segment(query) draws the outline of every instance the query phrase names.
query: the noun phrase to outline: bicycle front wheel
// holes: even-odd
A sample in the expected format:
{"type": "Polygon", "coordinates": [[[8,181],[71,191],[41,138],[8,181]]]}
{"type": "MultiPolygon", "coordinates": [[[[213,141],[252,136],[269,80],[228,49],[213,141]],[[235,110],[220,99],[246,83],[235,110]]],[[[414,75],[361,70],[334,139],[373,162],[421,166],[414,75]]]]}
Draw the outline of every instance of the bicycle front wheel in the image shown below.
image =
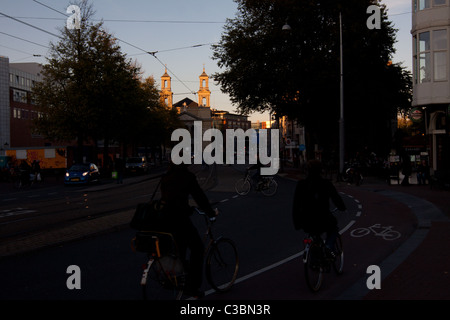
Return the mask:
{"type": "Polygon", "coordinates": [[[150,268],[144,271],[141,280],[141,284],[143,296],[143,300],[180,300],[183,294],[185,281],[185,276],[170,277],[162,272],[164,272],[159,265],[159,261],[154,261],[150,268]]]}
{"type": "Polygon", "coordinates": [[[344,255],[342,239],[340,235],[339,235],[336,240],[335,247],[334,251],[336,255],[336,257],[333,263],[333,268],[338,275],[342,274],[343,273],[344,263],[344,255]]]}
{"type": "Polygon", "coordinates": [[[245,178],[241,178],[243,179],[240,179],[236,182],[235,187],[236,192],[240,195],[244,195],[248,194],[251,188],[251,185],[249,180],[245,178]]]}
{"type": "Polygon", "coordinates": [[[311,291],[316,292],[319,290],[322,284],[323,277],[322,258],[322,249],[319,245],[312,244],[306,254],[306,259],[304,259],[304,266],[305,278],[308,286],[311,291]]]}
{"type": "Polygon", "coordinates": [[[232,240],[225,238],[221,238],[213,244],[208,253],[206,263],[206,276],[209,283],[217,292],[226,292],[232,287],[237,277],[239,266],[239,260],[236,246],[232,240]]]}
{"type": "Polygon", "coordinates": [[[261,190],[262,193],[266,196],[270,196],[274,195],[277,191],[278,184],[277,183],[274,179],[270,179],[270,181],[265,182],[265,184],[261,190]]]}

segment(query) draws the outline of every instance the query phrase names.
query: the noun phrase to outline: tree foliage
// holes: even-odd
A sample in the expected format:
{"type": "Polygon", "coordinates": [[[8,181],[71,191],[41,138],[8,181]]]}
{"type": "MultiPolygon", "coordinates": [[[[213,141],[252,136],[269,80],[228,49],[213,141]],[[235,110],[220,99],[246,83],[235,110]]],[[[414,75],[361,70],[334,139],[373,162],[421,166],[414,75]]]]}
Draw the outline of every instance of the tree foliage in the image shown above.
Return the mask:
{"type": "Polygon", "coordinates": [[[166,117],[171,119],[172,115],[161,106],[154,81],[142,78],[142,72],[137,64],[123,54],[117,40],[105,30],[102,22],[95,24],[91,23],[92,7],[85,0],[79,3],[81,10],[81,29],[72,29],[62,28],[60,40],[56,43],[52,43],[50,53],[42,72],[43,81],[36,84],[33,90],[36,107],[41,116],[34,121],[35,129],[49,139],[56,141],[69,141],[76,140],[80,149],[86,142],[103,140],[105,147],[104,151],[107,156],[110,141],[136,144],[148,142],[159,143],[166,133],[156,131],[152,125],[157,124],[158,130],[168,130],[165,126],[158,122],[161,118],[166,117]]]}
{"type": "Polygon", "coordinates": [[[331,151],[336,149],[340,106],[340,13],[342,18],[344,80],[344,100],[346,144],[350,153],[366,146],[377,152],[386,152],[386,143],[391,137],[390,120],[394,118],[398,109],[408,108],[410,101],[411,78],[408,72],[398,64],[388,65],[394,53],[395,30],[387,17],[385,6],[374,0],[312,0],[306,1],[284,0],[235,0],[238,4],[238,12],[235,18],[228,20],[220,41],[214,48],[213,57],[224,71],[214,74],[214,79],[221,85],[222,91],[229,94],[232,101],[243,114],[255,112],[268,111],[297,120],[305,126],[309,139],[309,147],[317,144],[331,151]],[[381,9],[381,29],[369,29],[366,24],[370,15],[366,13],[368,6],[376,3],[381,9]],[[286,23],[290,26],[290,30],[282,30],[286,23]]]}

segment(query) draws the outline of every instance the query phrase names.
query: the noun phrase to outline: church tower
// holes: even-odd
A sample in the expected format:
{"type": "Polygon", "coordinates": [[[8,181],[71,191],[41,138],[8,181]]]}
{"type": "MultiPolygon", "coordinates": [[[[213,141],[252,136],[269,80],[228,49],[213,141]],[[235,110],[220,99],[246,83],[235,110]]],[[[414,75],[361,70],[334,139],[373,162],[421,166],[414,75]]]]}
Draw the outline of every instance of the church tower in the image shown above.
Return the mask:
{"type": "Polygon", "coordinates": [[[208,85],[209,78],[207,74],[205,73],[205,69],[203,66],[203,73],[199,76],[200,82],[200,87],[198,93],[198,105],[201,106],[206,107],[210,107],[210,95],[211,93],[209,89],[209,83],[208,85]]]}
{"type": "Polygon", "coordinates": [[[166,104],[169,109],[172,109],[173,103],[173,94],[171,90],[171,78],[168,74],[167,72],[167,68],[166,66],[165,71],[165,72],[161,78],[161,91],[160,95],[162,103],[166,104]]]}

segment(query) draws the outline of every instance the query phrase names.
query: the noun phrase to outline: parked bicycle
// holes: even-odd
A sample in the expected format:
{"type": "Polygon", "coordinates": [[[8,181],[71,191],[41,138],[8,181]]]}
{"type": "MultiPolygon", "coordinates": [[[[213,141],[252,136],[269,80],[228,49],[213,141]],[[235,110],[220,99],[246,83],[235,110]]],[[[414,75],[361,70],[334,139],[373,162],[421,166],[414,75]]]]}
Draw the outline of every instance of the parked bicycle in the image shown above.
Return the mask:
{"type": "Polygon", "coordinates": [[[262,193],[266,196],[273,196],[277,191],[278,185],[273,176],[260,176],[259,180],[255,183],[250,174],[248,169],[245,172],[244,178],[239,179],[235,184],[235,188],[236,192],[240,195],[247,195],[253,187],[257,191],[262,193]]]}
{"type": "Polygon", "coordinates": [[[336,239],[333,258],[329,253],[330,249],[326,247],[325,240],[322,234],[307,234],[303,241],[304,245],[303,261],[305,277],[307,285],[311,291],[316,292],[321,288],[323,281],[324,273],[329,273],[333,268],[337,275],[343,274],[344,260],[343,242],[339,233],[336,239]]]}
{"type": "MultiPolygon", "coordinates": [[[[169,300],[173,299],[178,300],[182,299],[187,274],[185,265],[172,234],[163,232],[151,231],[139,231],[132,240],[132,250],[147,253],[148,261],[143,267],[143,271],[140,284],[143,292],[143,298],[147,300],[169,300]]],[[[208,218],[206,214],[197,208],[194,208],[197,213],[203,216],[207,227],[204,237],[205,245],[205,268],[206,278],[211,287],[218,292],[226,292],[231,288],[236,280],[239,268],[239,262],[237,249],[235,244],[231,239],[220,236],[216,238],[213,236],[212,227],[216,218],[208,218]]]]}
{"type": "Polygon", "coordinates": [[[363,177],[360,171],[360,169],[359,165],[355,162],[353,163],[345,163],[344,171],[343,172],[341,178],[342,176],[342,181],[352,184],[354,183],[357,186],[361,185],[363,181],[363,177]]]}

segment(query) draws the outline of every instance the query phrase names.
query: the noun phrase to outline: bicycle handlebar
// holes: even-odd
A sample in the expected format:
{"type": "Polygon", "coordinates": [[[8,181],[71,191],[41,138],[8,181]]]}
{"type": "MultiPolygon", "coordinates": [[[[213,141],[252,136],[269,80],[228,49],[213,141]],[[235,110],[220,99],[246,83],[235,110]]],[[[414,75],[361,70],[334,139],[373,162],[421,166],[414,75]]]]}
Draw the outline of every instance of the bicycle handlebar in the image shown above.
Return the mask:
{"type": "Polygon", "coordinates": [[[205,219],[207,219],[211,222],[215,222],[216,218],[219,215],[219,211],[216,207],[214,210],[216,213],[217,214],[213,217],[207,217],[205,212],[201,210],[197,207],[193,207],[194,210],[200,215],[206,216],[205,217],[205,219]]]}

